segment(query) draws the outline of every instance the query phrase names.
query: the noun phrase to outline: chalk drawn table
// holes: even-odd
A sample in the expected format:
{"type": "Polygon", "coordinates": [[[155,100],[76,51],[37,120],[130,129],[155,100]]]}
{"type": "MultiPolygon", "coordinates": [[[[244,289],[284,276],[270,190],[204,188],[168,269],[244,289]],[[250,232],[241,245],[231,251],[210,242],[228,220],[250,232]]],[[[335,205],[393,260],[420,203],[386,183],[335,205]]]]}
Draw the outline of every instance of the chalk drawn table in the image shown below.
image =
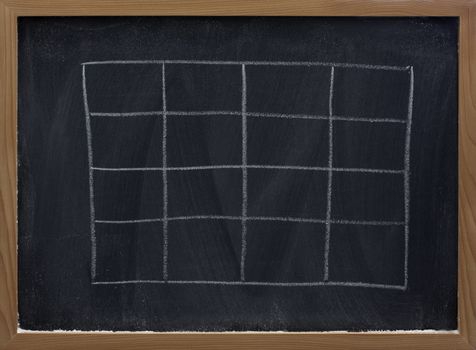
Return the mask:
{"type": "MultiPolygon", "coordinates": [[[[145,283],[298,286],[341,286],[397,289],[406,290],[408,281],[408,257],[410,202],[410,146],[413,94],[413,67],[408,67],[316,62],[246,62],[157,60],[153,61],[111,61],[85,62],[82,66],[83,92],[88,146],[92,258],[91,271],[93,284],[122,284],[145,283]],[[307,263],[318,265],[315,276],[286,275],[274,274],[275,278],[249,263],[248,256],[252,255],[259,261],[260,250],[253,245],[253,235],[268,234],[266,225],[269,221],[307,225],[305,234],[317,239],[316,250],[307,257],[307,263]],[[391,269],[400,269],[400,280],[358,281],[352,273],[334,276],[332,272],[333,263],[339,261],[339,243],[349,229],[358,235],[360,227],[371,233],[370,238],[389,236],[388,243],[401,251],[401,261],[391,269]],[[182,235],[191,234],[198,222],[209,222],[206,230],[213,231],[208,239],[217,240],[229,227],[215,222],[232,222],[240,226],[239,249],[195,258],[216,258],[215,264],[223,264],[231,271],[225,276],[211,272],[206,280],[173,266],[173,254],[179,254],[182,235]],[[149,269],[160,273],[157,278],[119,279],[110,276],[125,276],[113,269],[122,268],[107,263],[113,253],[106,237],[113,232],[151,224],[148,230],[155,231],[155,241],[159,246],[150,246],[150,254],[157,254],[157,264],[149,269]],[[302,191],[305,204],[301,211],[293,210],[276,213],[255,203],[264,199],[256,196],[255,178],[266,177],[272,184],[274,172],[290,172],[289,181],[297,180],[290,192],[302,191]],[[139,172],[147,179],[133,189],[143,193],[154,210],[147,216],[133,216],[127,209],[112,211],[101,204],[117,196],[117,203],[130,197],[121,198],[121,191],[136,180],[128,180],[128,174],[139,172]],[[293,128],[297,129],[292,142],[311,146],[306,150],[298,150],[296,159],[280,159],[278,140],[274,149],[260,150],[260,139],[265,138],[268,128],[293,128]],[[393,148],[401,151],[397,154],[368,159],[365,164],[357,164],[350,155],[354,148],[357,153],[361,143],[370,142],[375,134],[382,133],[381,138],[393,138],[393,148]],[[110,142],[111,149],[96,149],[94,140],[116,124],[143,123],[148,121],[141,133],[110,142]],[[394,101],[372,101],[370,96],[361,96],[352,87],[355,81],[364,82],[371,92],[372,81],[385,80],[398,91],[394,101]],[[315,90],[297,91],[293,96],[280,96],[278,91],[265,86],[266,76],[277,77],[282,84],[298,79],[314,79],[315,90]],[[220,209],[206,202],[190,206],[183,204],[193,200],[194,186],[206,186],[220,200],[224,197],[230,198],[231,204],[220,209]],[[345,108],[353,100],[363,104],[381,103],[381,115],[347,115],[345,108]],[[201,154],[196,150],[203,146],[205,137],[223,138],[230,142],[228,152],[221,154],[207,149],[201,154]],[[157,91],[126,91],[128,79],[156,79],[157,91]],[[153,144],[155,150],[144,159],[130,151],[139,140],[153,144]],[[347,139],[346,128],[367,128],[368,140],[353,141],[347,139]],[[391,212],[380,213],[377,199],[387,195],[396,198],[391,212]],[[194,147],[177,151],[181,147],[178,130],[186,130],[194,139],[194,147]],[[350,194],[363,196],[362,209],[345,206],[345,197],[350,194]],[[206,119],[208,134],[193,129],[195,118],[206,119]],[[314,127],[318,131],[315,140],[305,140],[308,134],[299,131],[299,122],[307,130],[314,127]],[[223,135],[213,134],[214,123],[225,123],[228,132],[223,135]],[[240,181],[241,193],[227,193],[226,187],[240,181]],[[345,183],[350,178],[365,189],[347,189],[345,183]],[[229,93],[234,89],[233,98],[220,99],[221,88],[229,93]],[[112,164],[110,154],[120,152],[120,162],[112,164]],[[187,183],[190,193],[182,192],[176,182],[187,183]],[[131,94],[140,96],[141,105],[137,104],[131,94]],[[220,77],[232,75],[235,79],[226,81],[220,77]],[[194,225],[188,225],[183,221],[194,221],[194,225]],[[206,84],[205,93],[199,84],[206,84]],[[344,205],[333,205],[336,200],[344,205]],[[151,124],[155,129],[149,132],[151,124]]],[[[123,256],[125,270],[128,258],[137,259],[133,250],[130,256],[123,256]]],[[[268,193],[274,200],[283,201],[286,197],[268,193]]],[[[149,276],[135,270],[133,276],[149,276]]],[[[264,270],[271,265],[261,262],[264,270]]]]}

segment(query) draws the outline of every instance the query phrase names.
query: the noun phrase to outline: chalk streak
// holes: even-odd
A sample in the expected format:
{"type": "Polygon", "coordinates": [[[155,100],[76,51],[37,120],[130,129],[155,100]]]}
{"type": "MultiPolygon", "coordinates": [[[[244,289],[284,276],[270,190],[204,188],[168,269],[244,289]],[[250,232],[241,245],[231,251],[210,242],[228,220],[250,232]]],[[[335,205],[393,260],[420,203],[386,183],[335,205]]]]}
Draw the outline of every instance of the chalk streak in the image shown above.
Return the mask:
{"type": "Polygon", "coordinates": [[[378,226],[402,226],[406,223],[402,221],[370,221],[350,220],[331,220],[330,222],[333,224],[354,225],[359,225],[378,226]]]}
{"type": "Polygon", "coordinates": [[[247,242],[246,238],[247,234],[247,223],[246,223],[248,200],[248,187],[247,180],[248,182],[247,165],[247,96],[246,72],[245,65],[241,65],[242,79],[242,222],[241,220],[242,228],[242,244],[241,249],[240,272],[241,281],[245,281],[245,262],[247,251],[247,242]]]}
{"type": "Polygon", "coordinates": [[[241,165],[212,165],[210,166],[195,166],[175,167],[168,167],[167,170],[170,171],[184,171],[203,170],[209,170],[230,169],[241,169],[244,167],[241,165]]]}
{"type": "Polygon", "coordinates": [[[93,282],[94,285],[115,285],[138,284],[181,284],[186,285],[190,284],[201,285],[212,285],[235,286],[280,287],[319,287],[323,286],[342,287],[378,288],[383,289],[404,290],[405,286],[398,285],[378,284],[359,282],[334,282],[330,281],[326,282],[265,282],[243,281],[217,281],[195,280],[170,280],[166,281],[160,280],[125,280],[123,281],[101,281],[93,282]]]}
{"type": "Polygon", "coordinates": [[[96,277],[96,261],[97,249],[96,245],[95,224],[95,217],[94,194],[94,182],[93,159],[92,134],[91,128],[90,115],[88,103],[87,91],[86,78],[86,68],[84,65],[82,68],[82,82],[83,98],[85,114],[85,118],[87,139],[88,156],[89,176],[89,194],[90,216],[91,245],[91,277],[93,282],[96,277]]]}
{"type": "Polygon", "coordinates": [[[96,223],[101,224],[128,224],[139,223],[158,222],[162,222],[165,220],[162,218],[152,218],[148,219],[142,219],[122,220],[95,220],[96,223]]]}
{"type": "Polygon", "coordinates": [[[325,247],[324,254],[324,280],[328,282],[329,276],[329,265],[330,245],[331,225],[332,191],[332,179],[333,157],[333,104],[334,82],[334,67],[331,67],[330,75],[329,92],[329,99],[328,104],[329,114],[328,149],[329,147],[328,160],[328,177],[327,200],[326,223],[325,247]]]}
{"type": "Polygon", "coordinates": [[[204,65],[246,65],[269,66],[319,66],[328,67],[351,68],[377,70],[404,71],[409,69],[409,66],[374,65],[369,64],[347,63],[332,62],[302,61],[224,61],[202,60],[109,60],[107,61],[91,61],[82,63],[82,65],[120,64],[181,64],[204,65]]]}
{"type": "Polygon", "coordinates": [[[248,217],[247,220],[252,221],[278,221],[287,222],[308,223],[318,223],[322,224],[326,223],[326,220],[322,219],[307,218],[287,217],[276,217],[256,216],[251,216],[253,217],[248,217]]]}
{"type": "Polygon", "coordinates": [[[103,167],[92,167],[93,170],[102,171],[164,171],[162,170],[171,171],[183,171],[206,170],[235,169],[241,169],[245,168],[250,169],[289,170],[312,171],[327,171],[331,170],[334,172],[353,172],[376,173],[403,174],[406,170],[394,169],[383,169],[361,168],[337,168],[305,166],[296,166],[274,165],[245,165],[247,166],[239,165],[213,165],[209,166],[197,166],[175,167],[166,167],[165,169],[162,167],[129,167],[125,168],[103,167]]]}
{"type": "Polygon", "coordinates": [[[140,167],[134,168],[136,167],[126,168],[122,168],[104,167],[94,167],[91,169],[98,171],[120,172],[123,171],[162,171],[164,167],[140,167]]]}
{"type": "Polygon", "coordinates": [[[239,221],[243,220],[243,217],[239,216],[232,216],[212,215],[193,215],[191,216],[183,216],[169,217],[168,219],[169,221],[190,220],[235,220],[239,221]]]}
{"type": "Polygon", "coordinates": [[[127,112],[123,113],[115,112],[97,112],[91,113],[89,114],[93,117],[124,117],[145,116],[160,116],[164,113],[161,111],[150,111],[146,112],[127,112]]]}
{"type": "Polygon", "coordinates": [[[162,152],[162,165],[163,169],[162,173],[163,179],[163,278],[166,282],[168,278],[168,223],[167,219],[168,215],[168,194],[167,171],[167,115],[166,92],[165,64],[162,64],[162,95],[163,119],[162,152]]]}
{"type": "MultiPolygon", "coordinates": [[[[275,113],[251,112],[247,111],[246,116],[256,118],[270,118],[293,119],[322,120],[328,120],[328,116],[320,115],[295,114],[275,113]]],[[[242,111],[167,111],[167,116],[172,116],[176,117],[185,116],[189,117],[220,116],[228,117],[237,116],[242,117],[242,111]]],[[[356,122],[385,123],[400,123],[405,124],[408,120],[393,118],[374,118],[347,116],[333,116],[333,120],[341,121],[356,122]]],[[[137,112],[128,112],[124,113],[116,112],[94,112],[90,113],[90,116],[95,117],[129,117],[152,116],[159,116],[163,115],[163,111],[147,111],[143,112],[139,111],[137,112]]]]}
{"type": "MultiPolygon", "coordinates": [[[[251,221],[277,221],[286,222],[309,223],[314,223],[325,224],[328,222],[326,219],[312,218],[290,217],[246,216],[247,217],[239,216],[209,215],[194,215],[190,216],[171,216],[167,217],[167,221],[194,220],[229,220],[244,221],[242,220],[251,221]]],[[[379,226],[405,225],[405,221],[376,221],[354,220],[330,220],[330,224],[359,225],[379,226]]],[[[101,224],[125,224],[134,223],[157,222],[161,222],[165,220],[161,217],[159,218],[131,219],[132,220],[95,220],[96,223],[101,224]]]]}
{"type": "Polygon", "coordinates": [[[414,72],[412,66],[409,71],[410,75],[409,100],[408,105],[408,119],[406,131],[404,164],[405,162],[404,185],[405,209],[405,244],[404,283],[406,289],[408,285],[408,269],[409,247],[409,235],[410,227],[409,229],[410,219],[410,156],[411,134],[411,130],[413,109],[414,87],[414,72]]]}
{"type": "Polygon", "coordinates": [[[405,124],[406,120],[399,119],[393,118],[370,118],[360,117],[340,116],[333,116],[333,120],[341,121],[354,122],[360,122],[381,123],[400,123],[405,124]]]}
{"type": "Polygon", "coordinates": [[[243,112],[239,111],[218,111],[212,110],[214,111],[168,111],[167,114],[171,116],[241,116],[243,112]]]}

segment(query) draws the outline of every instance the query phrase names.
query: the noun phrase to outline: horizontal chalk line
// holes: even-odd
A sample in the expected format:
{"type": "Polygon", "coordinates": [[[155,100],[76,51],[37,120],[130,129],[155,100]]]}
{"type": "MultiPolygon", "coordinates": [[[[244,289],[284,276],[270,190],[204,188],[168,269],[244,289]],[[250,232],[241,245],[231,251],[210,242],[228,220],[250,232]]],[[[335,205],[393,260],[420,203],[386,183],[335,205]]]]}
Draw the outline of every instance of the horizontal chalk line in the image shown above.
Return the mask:
{"type": "Polygon", "coordinates": [[[91,61],[82,63],[82,65],[114,64],[191,64],[214,65],[246,65],[291,66],[320,66],[329,67],[352,68],[366,69],[383,70],[391,70],[404,71],[408,70],[410,66],[375,65],[368,64],[348,63],[329,62],[303,61],[225,61],[203,60],[109,60],[107,61],[91,61]]]}
{"type": "Polygon", "coordinates": [[[206,116],[210,115],[213,116],[217,115],[232,116],[241,116],[242,112],[240,111],[220,111],[213,110],[209,111],[171,111],[167,113],[168,115],[177,116],[206,116]]]}
{"type": "Polygon", "coordinates": [[[185,216],[169,217],[168,219],[169,221],[188,220],[207,219],[228,220],[241,220],[243,219],[239,216],[232,216],[212,215],[196,215],[192,216],[185,216]]]}
{"type": "Polygon", "coordinates": [[[382,169],[362,168],[345,168],[333,167],[330,169],[334,172],[363,172],[378,173],[399,174],[403,174],[405,170],[389,169],[382,169]]]}
{"type": "MultiPolygon", "coordinates": [[[[329,121],[329,116],[319,115],[292,114],[272,113],[258,113],[250,112],[246,114],[251,117],[264,118],[272,118],[295,119],[323,120],[329,121]]],[[[401,123],[405,124],[406,120],[394,118],[369,118],[363,117],[341,116],[332,116],[333,120],[341,121],[364,122],[378,123],[381,122],[397,123],[401,123]]]]}
{"type": "Polygon", "coordinates": [[[260,118],[274,118],[295,119],[301,119],[322,120],[328,120],[328,116],[320,115],[295,114],[275,113],[271,113],[251,112],[247,112],[247,116],[251,117],[260,118]]]}
{"type": "Polygon", "coordinates": [[[338,168],[303,166],[292,166],[270,165],[213,165],[209,166],[198,166],[176,167],[136,167],[115,168],[113,167],[92,167],[93,170],[102,171],[176,171],[210,170],[231,169],[239,169],[246,168],[250,169],[293,170],[316,171],[327,171],[331,170],[334,172],[351,172],[374,173],[399,174],[403,174],[406,170],[392,169],[383,169],[361,168],[338,168]]]}
{"type": "MultiPolygon", "coordinates": [[[[330,118],[324,115],[296,114],[272,113],[250,112],[245,113],[248,117],[261,118],[301,119],[316,120],[327,120],[330,118]]],[[[242,111],[167,111],[167,116],[198,116],[196,117],[205,116],[242,116],[242,111]]],[[[405,124],[408,120],[395,118],[375,118],[348,116],[333,116],[333,120],[342,121],[360,122],[381,123],[400,123],[405,124]]],[[[143,112],[139,111],[137,112],[128,112],[124,113],[116,112],[90,112],[90,116],[95,117],[113,117],[158,116],[164,115],[162,111],[149,111],[143,112]]]]}
{"type": "MultiPolygon", "coordinates": [[[[192,220],[231,220],[240,221],[244,220],[249,221],[275,221],[309,223],[319,223],[323,224],[327,222],[326,219],[290,217],[278,217],[256,216],[232,216],[210,215],[197,215],[193,216],[185,216],[167,217],[167,221],[192,220]]],[[[405,221],[379,221],[345,220],[330,220],[330,224],[360,225],[378,226],[379,225],[385,226],[400,225],[404,225],[405,221]]],[[[141,219],[125,220],[95,220],[96,223],[111,224],[124,224],[131,223],[154,222],[158,222],[163,221],[163,218],[158,218],[141,219]]]]}
{"type": "Polygon", "coordinates": [[[369,221],[349,220],[331,220],[330,222],[333,224],[355,225],[362,225],[377,226],[381,225],[384,226],[402,226],[406,223],[403,221],[369,221]]]}
{"type": "Polygon", "coordinates": [[[383,122],[394,123],[400,123],[404,124],[408,121],[399,119],[391,118],[373,118],[353,117],[337,116],[333,116],[332,118],[333,120],[342,121],[364,122],[377,123],[383,122]]]}
{"type": "Polygon", "coordinates": [[[203,170],[226,169],[241,169],[244,167],[241,165],[223,165],[215,166],[217,165],[212,165],[210,166],[196,166],[176,167],[170,167],[166,168],[166,171],[184,171],[203,170]]]}
{"type": "MultiPolygon", "coordinates": [[[[166,111],[167,116],[206,116],[225,115],[233,116],[240,115],[242,112],[232,111],[166,111]]],[[[143,116],[159,116],[163,115],[163,111],[147,111],[145,112],[139,111],[135,112],[91,112],[90,115],[94,117],[120,117],[143,116]]]]}
{"type": "Polygon", "coordinates": [[[325,220],[319,219],[306,218],[286,217],[275,217],[255,216],[247,216],[244,220],[251,221],[276,221],[291,222],[312,223],[325,223],[325,220]]]}
{"type": "Polygon", "coordinates": [[[119,168],[99,167],[92,167],[93,170],[102,171],[163,171],[164,168],[162,167],[146,167],[140,168],[142,167],[134,168],[119,168]]]}
{"type": "Polygon", "coordinates": [[[95,223],[102,224],[119,224],[138,223],[156,222],[160,222],[164,221],[163,218],[152,218],[148,219],[142,219],[122,220],[95,220],[95,223]]]}
{"type": "Polygon", "coordinates": [[[95,117],[123,117],[144,116],[158,116],[163,115],[163,111],[146,111],[142,112],[121,112],[123,113],[115,112],[90,112],[90,116],[95,117]]]}
{"type": "Polygon", "coordinates": [[[154,284],[186,284],[209,285],[250,286],[269,286],[292,287],[310,287],[323,286],[350,287],[373,288],[391,289],[400,290],[405,290],[407,287],[400,285],[396,285],[378,284],[358,282],[279,282],[264,282],[242,281],[215,281],[193,280],[166,280],[168,281],[160,280],[126,280],[122,281],[96,281],[91,283],[94,285],[110,285],[133,284],[139,284],[143,283],[154,284]]]}

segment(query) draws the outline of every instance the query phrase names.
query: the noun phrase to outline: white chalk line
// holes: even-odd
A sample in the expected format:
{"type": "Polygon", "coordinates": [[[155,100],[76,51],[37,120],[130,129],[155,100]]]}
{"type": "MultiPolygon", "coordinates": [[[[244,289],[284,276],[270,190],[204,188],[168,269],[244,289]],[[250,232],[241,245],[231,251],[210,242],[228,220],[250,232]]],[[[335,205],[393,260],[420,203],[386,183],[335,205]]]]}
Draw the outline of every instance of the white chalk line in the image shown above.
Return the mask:
{"type": "Polygon", "coordinates": [[[100,171],[118,172],[127,171],[162,171],[165,169],[162,167],[148,167],[128,168],[119,168],[99,167],[92,167],[93,170],[100,171]]]}
{"type": "Polygon", "coordinates": [[[141,223],[158,222],[162,222],[165,220],[162,218],[151,218],[149,219],[142,219],[122,220],[96,220],[94,221],[98,224],[126,224],[141,223]]]}
{"type": "MultiPolygon", "coordinates": [[[[167,111],[167,116],[223,116],[241,116],[241,112],[235,111],[218,111],[215,110],[211,111],[167,111]]],[[[99,112],[91,113],[91,116],[96,117],[123,117],[146,116],[162,116],[164,111],[144,111],[146,112],[139,111],[136,112],[99,112]]]]}
{"type": "Polygon", "coordinates": [[[405,215],[405,245],[404,268],[404,281],[405,289],[408,285],[408,270],[409,248],[409,235],[410,227],[409,229],[410,217],[410,156],[411,134],[411,130],[413,109],[414,87],[414,74],[413,67],[411,67],[409,72],[410,76],[409,92],[408,113],[408,119],[406,131],[405,147],[404,166],[405,168],[404,179],[405,215]]]}
{"type": "Polygon", "coordinates": [[[249,111],[248,116],[256,118],[268,118],[289,119],[299,119],[320,120],[328,120],[327,116],[320,115],[302,114],[296,114],[276,113],[272,113],[254,112],[250,112],[249,111]]]}
{"type": "Polygon", "coordinates": [[[325,246],[324,253],[324,280],[327,281],[329,280],[329,265],[330,245],[331,223],[332,194],[332,185],[333,151],[333,104],[334,82],[334,67],[331,67],[330,73],[329,92],[329,99],[328,104],[329,114],[328,121],[329,125],[328,130],[328,176],[327,199],[326,222],[325,246]]]}
{"type": "MultiPolygon", "coordinates": [[[[163,279],[166,281],[168,278],[168,217],[168,194],[167,171],[162,171],[163,179],[163,279]]],[[[163,169],[167,169],[167,122],[166,85],[165,68],[165,64],[162,64],[162,96],[163,118],[163,125],[162,132],[163,130],[162,141],[162,165],[163,169]]]]}
{"type": "Polygon", "coordinates": [[[318,171],[348,172],[374,173],[393,174],[404,174],[405,170],[395,169],[384,169],[362,168],[337,168],[305,166],[295,166],[273,165],[212,165],[210,166],[196,166],[174,167],[168,167],[164,168],[160,167],[127,167],[123,168],[105,167],[92,167],[93,170],[102,171],[110,171],[114,172],[127,171],[184,171],[209,170],[234,169],[241,169],[245,168],[250,169],[286,170],[318,171]]]}
{"type": "Polygon", "coordinates": [[[248,201],[248,194],[247,161],[247,98],[246,72],[245,65],[241,65],[242,89],[242,222],[241,220],[242,228],[242,240],[241,249],[240,272],[241,281],[245,281],[245,262],[247,250],[247,242],[246,238],[247,232],[247,226],[246,222],[248,201]]]}
{"type": "Polygon", "coordinates": [[[327,67],[352,68],[378,70],[390,70],[403,71],[408,70],[410,66],[375,65],[367,64],[350,63],[328,62],[306,61],[228,61],[224,60],[220,61],[210,60],[109,60],[105,61],[97,61],[83,62],[82,65],[118,64],[181,64],[214,65],[249,65],[272,66],[320,66],[327,67]]]}
{"type": "Polygon", "coordinates": [[[169,221],[193,220],[210,220],[208,219],[215,220],[233,220],[242,221],[244,217],[238,216],[234,216],[214,215],[195,215],[191,216],[181,216],[169,217],[169,221]]]}
{"type": "Polygon", "coordinates": [[[400,123],[405,124],[407,120],[403,120],[394,118],[373,118],[355,117],[337,116],[333,116],[333,120],[339,121],[358,122],[382,123],[400,123]]]}
{"type": "MultiPolygon", "coordinates": [[[[328,121],[328,116],[321,115],[301,114],[270,113],[254,112],[248,112],[245,114],[249,117],[258,118],[269,118],[292,119],[324,120],[328,121]]],[[[242,116],[242,111],[167,111],[167,116],[172,116],[177,117],[184,116],[188,117],[219,116],[231,117],[242,116]]],[[[359,122],[382,123],[400,123],[405,124],[408,120],[393,118],[373,118],[349,116],[333,116],[333,119],[339,121],[359,122]]],[[[90,116],[95,117],[129,117],[152,116],[162,116],[164,111],[151,111],[139,112],[96,112],[90,113],[90,116]]]]}
{"type": "Polygon", "coordinates": [[[353,172],[372,173],[376,173],[397,174],[403,174],[404,172],[403,170],[393,169],[382,169],[362,168],[340,168],[332,167],[330,170],[333,172],[353,172]]]}
{"type": "Polygon", "coordinates": [[[204,170],[209,170],[230,169],[240,169],[245,168],[241,165],[222,165],[224,166],[216,165],[213,165],[209,166],[195,166],[175,167],[169,167],[165,170],[170,171],[185,171],[204,170]]]}
{"type": "MultiPolygon", "coordinates": [[[[320,115],[293,114],[275,113],[265,113],[249,112],[248,116],[256,118],[270,118],[293,119],[297,119],[320,120],[327,120],[330,118],[328,116],[320,115]]],[[[401,123],[405,124],[406,120],[394,118],[369,118],[363,117],[341,116],[333,116],[333,119],[339,121],[359,122],[382,123],[386,122],[391,123],[401,123]]]]}
{"type": "MultiPolygon", "coordinates": [[[[224,220],[247,221],[278,221],[285,222],[308,223],[327,224],[328,220],[326,219],[313,218],[291,217],[256,216],[236,216],[214,215],[193,215],[189,216],[173,216],[167,217],[167,221],[196,220],[224,220]]],[[[328,221],[332,224],[349,225],[386,226],[404,226],[406,221],[384,221],[354,220],[350,220],[332,219],[328,221]]],[[[165,221],[160,217],[158,218],[132,219],[133,220],[95,220],[96,223],[101,224],[125,224],[136,223],[159,222],[165,221]]]]}
{"type": "Polygon", "coordinates": [[[406,290],[405,286],[386,284],[378,284],[359,282],[335,282],[331,281],[307,282],[271,282],[237,281],[223,281],[191,280],[170,280],[166,281],[162,280],[125,280],[121,281],[98,281],[91,283],[94,285],[113,285],[136,284],[184,284],[207,285],[217,285],[240,286],[260,286],[267,287],[265,286],[280,287],[316,287],[323,286],[346,287],[375,288],[401,290],[406,290]]]}
{"type": "Polygon", "coordinates": [[[252,221],[274,221],[304,223],[317,223],[321,224],[325,223],[325,220],[312,218],[308,218],[288,217],[278,217],[256,216],[248,216],[245,220],[252,221]]]}
{"type": "Polygon", "coordinates": [[[89,114],[93,117],[125,117],[144,116],[162,116],[164,112],[160,111],[144,111],[142,112],[93,112],[89,114]]]}
{"type": "Polygon", "coordinates": [[[403,226],[405,222],[401,221],[375,221],[347,220],[337,220],[333,219],[335,220],[330,220],[331,224],[355,225],[359,225],[378,226],[403,226]]]}
{"type": "Polygon", "coordinates": [[[82,65],[82,82],[83,98],[85,114],[85,118],[87,139],[88,156],[89,172],[89,194],[90,216],[91,244],[91,278],[93,282],[96,277],[96,263],[97,251],[95,231],[95,218],[94,195],[94,183],[93,160],[92,133],[91,128],[90,115],[88,103],[86,80],[86,67],[82,65]]]}

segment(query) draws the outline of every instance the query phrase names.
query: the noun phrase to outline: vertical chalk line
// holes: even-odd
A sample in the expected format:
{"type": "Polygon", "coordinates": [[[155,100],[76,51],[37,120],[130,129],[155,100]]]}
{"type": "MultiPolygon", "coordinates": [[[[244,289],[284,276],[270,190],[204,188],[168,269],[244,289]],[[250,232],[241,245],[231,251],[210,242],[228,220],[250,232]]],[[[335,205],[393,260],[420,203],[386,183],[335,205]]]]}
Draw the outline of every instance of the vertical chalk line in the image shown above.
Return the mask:
{"type": "Polygon", "coordinates": [[[86,67],[84,64],[82,67],[82,80],[83,98],[85,114],[85,119],[87,139],[88,156],[89,174],[89,193],[90,215],[91,246],[91,278],[94,283],[96,276],[96,259],[97,253],[95,229],[95,218],[94,195],[94,180],[93,159],[92,136],[90,117],[88,102],[86,83],[86,67]]]}
{"type": "Polygon", "coordinates": [[[162,104],[163,102],[162,111],[163,124],[162,145],[162,165],[163,167],[162,171],[163,179],[163,278],[166,282],[168,279],[168,195],[167,172],[167,115],[166,92],[165,64],[166,63],[162,63],[162,104]]]}
{"type": "Polygon", "coordinates": [[[332,65],[330,73],[329,100],[329,144],[328,169],[329,167],[328,174],[327,203],[326,220],[325,248],[324,267],[324,281],[328,281],[329,277],[329,263],[330,245],[331,223],[331,215],[332,193],[332,177],[333,155],[333,104],[334,82],[334,68],[332,65]]]}
{"type": "Polygon", "coordinates": [[[247,231],[247,207],[248,203],[247,186],[247,120],[246,112],[247,108],[247,100],[246,71],[244,63],[242,66],[242,167],[242,222],[242,239],[241,254],[240,271],[241,281],[245,281],[245,262],[247,250],[247,243],[246,239],[247,231]]]}
{"type": "Polygon", "coordinates": [[[409,229],[410,219],[410,149],[411,133],[412,117],[413,109],[414,87],[414,75],[413,66],[411,66],[409,71],[410,77],[409,97],[408,108],[408,118],[406,130],[405,150],[404,169],[405,167],[404,175],[404,179],[405,215],[405,250],[404,273],[404,284],[405,290],[408,286],[408,269],[409,247],[409,235],[410,227],[409,229]]]}

